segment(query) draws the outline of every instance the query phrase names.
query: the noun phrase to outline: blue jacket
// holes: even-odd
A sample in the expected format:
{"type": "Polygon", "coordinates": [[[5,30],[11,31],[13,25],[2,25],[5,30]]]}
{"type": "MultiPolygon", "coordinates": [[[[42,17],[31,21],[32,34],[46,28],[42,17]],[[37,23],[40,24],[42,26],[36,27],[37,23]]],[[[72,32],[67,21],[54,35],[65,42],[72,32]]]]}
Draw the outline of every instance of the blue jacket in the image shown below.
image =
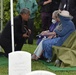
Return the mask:
{"type": "Polygon", "coordinates": [[[36,0],[18,0],[17,6],[17,10],[20,14],[21,9],[26,8],[28,8],[30,11],[30,19],[31,19],[35,17],[35,12],[37,11],[38,7],[36,0]]]}
{"type": "Polygon", "coordinates": [[[62,26],[62,30],[55,30],[55,31],[58,36],[59,38],[60,36],[60,39],[57,43],[56,45],[59,46],[61,46],[63,43],[69,36],[74,30],[75,32],[75,27],[73,22],[72,22],[70,18],[61,16],[59,15],[62,26]]]}

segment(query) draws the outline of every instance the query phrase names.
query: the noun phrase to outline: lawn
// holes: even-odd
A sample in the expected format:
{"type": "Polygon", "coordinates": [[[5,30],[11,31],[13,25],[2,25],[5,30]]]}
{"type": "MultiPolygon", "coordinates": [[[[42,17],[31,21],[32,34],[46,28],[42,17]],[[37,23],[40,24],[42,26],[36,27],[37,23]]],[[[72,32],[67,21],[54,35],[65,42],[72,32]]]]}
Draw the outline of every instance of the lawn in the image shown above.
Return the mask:
{"type": "MultiPolygon", "coordinates": [[[[39,61],[32,61],[32,70],[45,70],[50,71],[57,74],[58,75],[76,75],[76,72],[74,71],[56,71],[50,70],[50,69],[45,66],[47,65],[45,65],[39,61]]],[[[25,44],[22,49],[23,51],[27,51],[31,53],[33,53],[34,49],[35,51],[36,46],[35,41],[33,45],[31,45],[25,44]]],[[[8,75],[8,66],[6,65],[2,65],[4,66],[0,66],[0,75],[8,75]]],[[[3,61],[5,60],[4,58],[3,61]]],[[[29,61],[28,60],[28,62],[29,62],[29,61]]],[[[8,63],[7,62],[7,64],[8,64],[8,63]]]]}

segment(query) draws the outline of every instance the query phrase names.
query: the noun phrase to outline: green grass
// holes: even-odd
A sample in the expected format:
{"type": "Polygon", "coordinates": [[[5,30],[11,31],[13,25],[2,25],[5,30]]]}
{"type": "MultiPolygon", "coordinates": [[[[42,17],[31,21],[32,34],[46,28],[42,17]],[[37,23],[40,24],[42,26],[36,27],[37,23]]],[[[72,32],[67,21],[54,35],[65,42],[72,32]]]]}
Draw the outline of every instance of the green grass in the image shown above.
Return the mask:
{"type": "MultiPolygon", "coordinates": [[[[50,69],[46,67],[47,66],[43,64],[39,61],[32,61],[32,70],[45,70],[50,71],[57,74],[58,75],[76,75],[76,72],[74,71],[56,71],[50,70],[50,69]]],[[[35,43],[34,45],[29,45],[27,44],[23,46],[23,50],[26,51],[31,52],[29,53],[33,53],[36,47],[35,43]]]]}
{"type": "MultiPolygon", "coordinates": [[[[46,67],[47,66],[43,64],[39,61],[32,61],[32,70],[45,70],[50,71],[57,74],[58,75],[76,75],[76,72],[74,71],[64,71],[66,72],[62,71],[56,71],[50,70],[50,69],[46,67]]],[[[36,47],[35,43],[32,45],[25,44],[22,49],[23,51],[27,51],[31,53],[32,55],[36,47]]],[[[0,75],[8,75],[8,66],[7,65],[4,65],[0,66],[0,75]]]]}

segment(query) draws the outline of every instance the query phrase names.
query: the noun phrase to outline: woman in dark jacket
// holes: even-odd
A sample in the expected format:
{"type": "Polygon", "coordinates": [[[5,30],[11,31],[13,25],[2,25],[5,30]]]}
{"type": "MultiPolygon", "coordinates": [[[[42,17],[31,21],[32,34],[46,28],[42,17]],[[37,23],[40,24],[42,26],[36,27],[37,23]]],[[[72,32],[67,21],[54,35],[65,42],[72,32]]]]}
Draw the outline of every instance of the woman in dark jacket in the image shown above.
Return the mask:
{"type": "Polygon", "coordinates": [[[49,27],[51,23],[52,15],[52,3],[51,5],[52,1],[53,0],[39,0],[38,3],[39,6],[41,6],[41,14],[42,26],[42,31],[47,30],[49,27]]]}
{"type": "Polygon", "coordinates": [[[42,31],[43,31],[47,30],[50,26],[52,18],[52,15],[53,11],[58,10],[60,2],[60,0],[39,0],[38,3],[39,6],[41,6],[41,13],[42,27],[42,31]]]}

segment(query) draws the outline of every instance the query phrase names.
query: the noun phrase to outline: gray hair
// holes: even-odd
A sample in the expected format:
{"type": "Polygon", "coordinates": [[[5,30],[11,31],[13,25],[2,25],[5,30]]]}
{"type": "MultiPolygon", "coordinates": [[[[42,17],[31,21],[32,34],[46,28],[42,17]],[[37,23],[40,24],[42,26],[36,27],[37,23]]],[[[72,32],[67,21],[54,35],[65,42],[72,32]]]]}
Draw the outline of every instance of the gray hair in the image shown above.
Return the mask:
{"type": "Polygon", "coordinates": [[[53,12],[53,15],[57,18],[58,18],[59,12],[60,11],[56,10],[53,12]]]}
{"type": "Polygon", "coordinates": [[[30,13],[29,9],[25,8],[21,10],[20,13],[21,14],[26,14],[30,13]]]}

